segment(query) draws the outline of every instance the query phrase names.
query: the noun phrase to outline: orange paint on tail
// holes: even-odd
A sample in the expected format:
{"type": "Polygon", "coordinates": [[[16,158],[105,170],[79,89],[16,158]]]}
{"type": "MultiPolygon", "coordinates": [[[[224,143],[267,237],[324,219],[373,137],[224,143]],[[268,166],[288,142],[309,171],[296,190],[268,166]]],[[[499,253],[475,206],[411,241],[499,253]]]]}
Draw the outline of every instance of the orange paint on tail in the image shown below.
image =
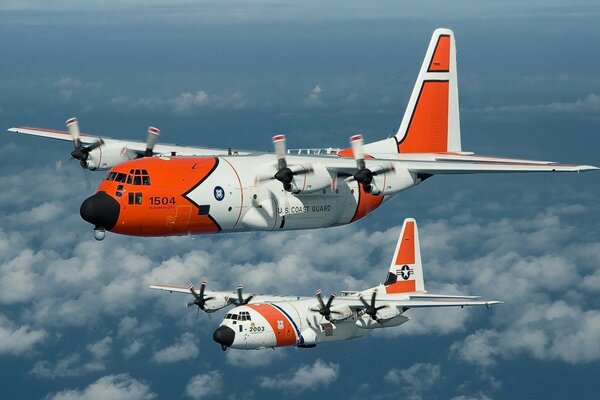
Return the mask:
{"type": "Polygon", "coordinates": [[[408,127],[407,133],[404,138],[398,145],[398,152],[403,153],[446,152],[448,148],[448,105],[449,81],[424,81],[408,127]]]}

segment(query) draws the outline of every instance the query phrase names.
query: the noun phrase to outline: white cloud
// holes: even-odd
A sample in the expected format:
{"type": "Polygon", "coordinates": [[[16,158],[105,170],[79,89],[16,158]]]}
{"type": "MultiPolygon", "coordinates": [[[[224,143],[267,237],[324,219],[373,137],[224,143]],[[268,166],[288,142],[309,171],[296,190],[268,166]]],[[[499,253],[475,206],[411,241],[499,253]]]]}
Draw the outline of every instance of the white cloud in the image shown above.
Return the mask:
{"type": "Polygon", "coordinates": [[[517,105],[493,107],[487,107],[483,109],[484,112],[489,113],[519,113],[542,112],[595,112],[600,111],[600,95],[592,93],[583,98],[568,102],[554,102],[542,104],[528,105],[517,105]]]}
{"type": "Polygon", "coordinates": [[[141,339],[136,339],[121,350],[124,357],[129,358],[134,356],[144,347],[144,343],[141,339]]]}
{"type": "Polygon", "coordinates": [[[313,107],[322,105],[323,103],[321,99],[321,96],[322,90],[318,84],[317,84],[310,92],[307,98],[306,97],[303,101],[304,105],[313,107]]]}
{"type": "Polygon", "coordinates": [[[65,390],[46,397],[51,400],[77,400],[81,399],[110,400],[148,400],[156,398],[156,394],[152,392],[148,384],[144,382],[130,377],[129,374],[120,374],[116,375],[109,375],[102,377],[85,388],[80,390],[75,389],[65,390]]]}
{"type": "Polygon", "coordinates": [[[88,351],[95,357],[93,358],[101,359],[107,356],[111,349],[112,344],[113,340],[110,336],[107,336],[99,341],[98,341],[87,346],[88,351]]]}
{"type": "Polygon", "coordinates": [[[203,91],[198,91],[195,93],[191,93],[189,92],[183,93],[174,98],[167,100],[167,103],[173,107],[174,112],[179,113],[189,113],[194,109],[200,107],[206,106],[209,102],[209,97],[207,93],[203,91]]]}
{"type": "Polygon", "coordinates": [[[278,374],[273,377],[268,377],[264,376],[260,378],[260,386],[264,388],[273,389],[278,389],[288,391],[295,391],[299,392],[307,390],[316,390],[320,387],[326,387],[338,379],[339,371],[339,365],[334,363],[327,363],[318,358],[312,365],[302,365],[295,371],[282,374],[278,374]]]}
{"type": "Polygon", "coordinates": [[[87,362],[81,362],[81,357],[79,354],[73,353],[59,359],[54,364],[46,360],[36,362],[33,367],[30,373],[38,377],[47,378],[59,378],[79,376],[93,372],[102,371],[106,368],[103,362],[95,359],[87,362]]]}
{"type": "Polygon", "coordinates": [[[222,375],[217,371],[212,371],[206,374],[199,374],[190,379],[185,390],[186,395],[195,400],[199,400],[203,398],[216,398],[217,395],[221,393],[223,385],[222,375]]]}
{"type": "Polygon", "coordinates": [[[439,382],[442,376],[440,365],[428,363],[417,363],[406,369],[391,369],[384,377],[384,381],[394,384],[399,384],[406,387],[407,386],[413,390],[418,392],[423,391],[432,387],[439,382]]]}
{"type": "Polygon", "coordinates": [[[70,77],[63,77],[55,82],[54,85],[60,88],[74,88],[82,86],[82,82],[80,80],[70,77]]]}
{"type": "Polygon", "coordinates": [[[460,358],[468,362],[483,366],[495,365],[499,360],[512,358],[524,354],[542,360],[558,360],[570,363],[592,362],[600,359],[600,343],[596,340],[600,334],[600,312],[593,310],[584,311],[578,307],[571,306],[563,301],[558,301],[548,304],[534,305],[527,307],[524,312],[515,316],[514,320],[505,329],[499,330],[480,330],[453,344],[452,349],[460,358]]]}
{"type": "Polygon", "coordinates": [[[241,109],[255,106],[257,102],[248,99],[243,92],[238,91],[228,94],[209,94],[203,90],[198,90],[195,92],[185,92],[169,98],[151,97],[134,99],[127,97],[117,97],[110,100],[109,103],[120,108],[133,109],[139,108],[148,110],[169,112],[180,115],[192,114],[196,110],[207,107],[212,107],[218,109],[241,109]]]}
{"type": "Polygon", "coordinates": [[[266,366],[285,357],[283,349],[276,349],[271,351],[266,350],[252,351],[235,351],[237,350],[227,351],[226,358],[227,363],[240,368],[266,366]]]}
{"type": "Polygon", "coordinates": [[[492,398],[482,393],[478,393],[476,394],[466,395],[462,395],[454,397],[450,400],[492,400],[492,398]]]}
{"type": "Polygon", "coordinates": [[[0,355],[5,354],[18,356],[30,353],[36,345],[42,343],[47,337],[47,332],[42,329],[33,329],[28,325],[19,326],[0,313],[0,355]]]}
{"type": "Polygon", "coordinates": [[[193,359],[197,357],[199,353],[199,350],[196,342],[197,340],[194,334],[190,332],[186,332],[172,345],[165,348],[154,353],[153,360],[159,363],[171,363],[189,359],[193,359]]]}

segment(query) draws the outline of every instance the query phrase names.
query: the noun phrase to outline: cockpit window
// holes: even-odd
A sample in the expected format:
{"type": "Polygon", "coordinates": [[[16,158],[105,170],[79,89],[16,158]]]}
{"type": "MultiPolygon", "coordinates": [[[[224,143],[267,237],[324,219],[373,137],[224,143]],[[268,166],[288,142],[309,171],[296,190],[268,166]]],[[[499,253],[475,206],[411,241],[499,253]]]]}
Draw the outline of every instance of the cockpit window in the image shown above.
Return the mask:
{"type": "Polygon", "coordinates": [[[105,180],[112,181],[134,185],[138,185],[151,186],[151,180],[149,175],[146,169],[131,169],[129,174],[122,173],[113,171],[109,172],[105,178],[105,180]]]}
{"type": "Polygon", "coordinates": [[[251,319],[249,312],[245,311],[241,311],[239,315],[239,319],[243,321],[250,321],[251,319]]]}
{"type": "Polygon", "coordinates": [[[232,314],[232,318],[233,320],[237,320],[238,319],[238,315],[236,314],[232,314]]]}

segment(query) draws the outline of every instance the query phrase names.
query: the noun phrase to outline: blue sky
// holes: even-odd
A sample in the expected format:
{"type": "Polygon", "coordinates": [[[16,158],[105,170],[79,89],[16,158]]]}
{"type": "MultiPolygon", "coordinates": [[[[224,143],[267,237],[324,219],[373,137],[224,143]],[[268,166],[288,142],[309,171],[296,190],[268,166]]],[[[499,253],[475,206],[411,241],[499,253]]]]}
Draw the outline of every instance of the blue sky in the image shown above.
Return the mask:
{"type": "MultiPolygon", "coordinates": [[[[3,396],[10,398],[241,398],[245,399],[290,397],[471,399],[597,397],[596,378],[600,372],[600,237],[599,174],[463,176],[436,177],[400,195],[365,220],[346,227],[317,231],[223,235],[212,237],[142,239],[110,235],[102,242],[93,241],[92,230],[78,215],[80,202],[92,192],[100,176],[80,169],[76,162],[67,163],[59,175],[54,170],[56,159],[67,159],[71,145],[0,133],[0,367],[3,396]],[[321,286],[324,292],[366,288],[383,280],[403,218],[416,217],[420,227],[426,283],[431,290],[478,294],[507,302],[493,310],[411,311],[411,322],[356,341],[320,346],[312,350],[281,349],[261,352],[222,352],[210,337],[221,315],[210,318],[182,308],[184,298],[145,289],[154,282],[182,284],[208,279],[212,288],[226,290],[241,282],[252,292],[308,295],[321,286]]],[[[385,137],[397,129],[432,31],[439,26],[453,28],[457,40],[463,149],[479,153],[600,165],[600,80],[597,75],[600,8],[593,2],[444,2],[344,2],[291,4],[283,1],[169,2],[155,0],[118,2],[31,1],[3,2],[0,6],[0,54],[0,120],[4,128],[21,125],[61,128],[65,119],[76,114],[84,131],[116,137],[143,139],[148,125],[157,125],[165,142],[264,150],[274,133],[286,133],[290,147],[345,146],[350,135],[361,132],[368,141],[385,137]]]]}

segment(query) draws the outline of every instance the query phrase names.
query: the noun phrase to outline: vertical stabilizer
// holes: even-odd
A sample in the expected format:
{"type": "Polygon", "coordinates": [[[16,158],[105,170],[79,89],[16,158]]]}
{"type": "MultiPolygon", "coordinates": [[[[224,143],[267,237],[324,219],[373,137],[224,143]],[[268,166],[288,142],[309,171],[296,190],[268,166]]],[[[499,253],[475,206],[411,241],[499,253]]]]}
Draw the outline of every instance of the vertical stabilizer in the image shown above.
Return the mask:
{"type": "Polygon", "coordinates": [[[461,142],[459,112],[457,74],[455,41],[453,32],[448,29],[439,28],[434,31],[410,99],[398,131],[395,136],[399,153],[461,152],[461,142]]]}
{"type": "Polygon", "coordinates": [[[415,220],[411,218],[406,218],[404,222],[402,229],[391,263],[386,280],[384,284],[387,293],[405,293],[425,290],[424,285],[422,266],[417,224],[415,220]]]}

